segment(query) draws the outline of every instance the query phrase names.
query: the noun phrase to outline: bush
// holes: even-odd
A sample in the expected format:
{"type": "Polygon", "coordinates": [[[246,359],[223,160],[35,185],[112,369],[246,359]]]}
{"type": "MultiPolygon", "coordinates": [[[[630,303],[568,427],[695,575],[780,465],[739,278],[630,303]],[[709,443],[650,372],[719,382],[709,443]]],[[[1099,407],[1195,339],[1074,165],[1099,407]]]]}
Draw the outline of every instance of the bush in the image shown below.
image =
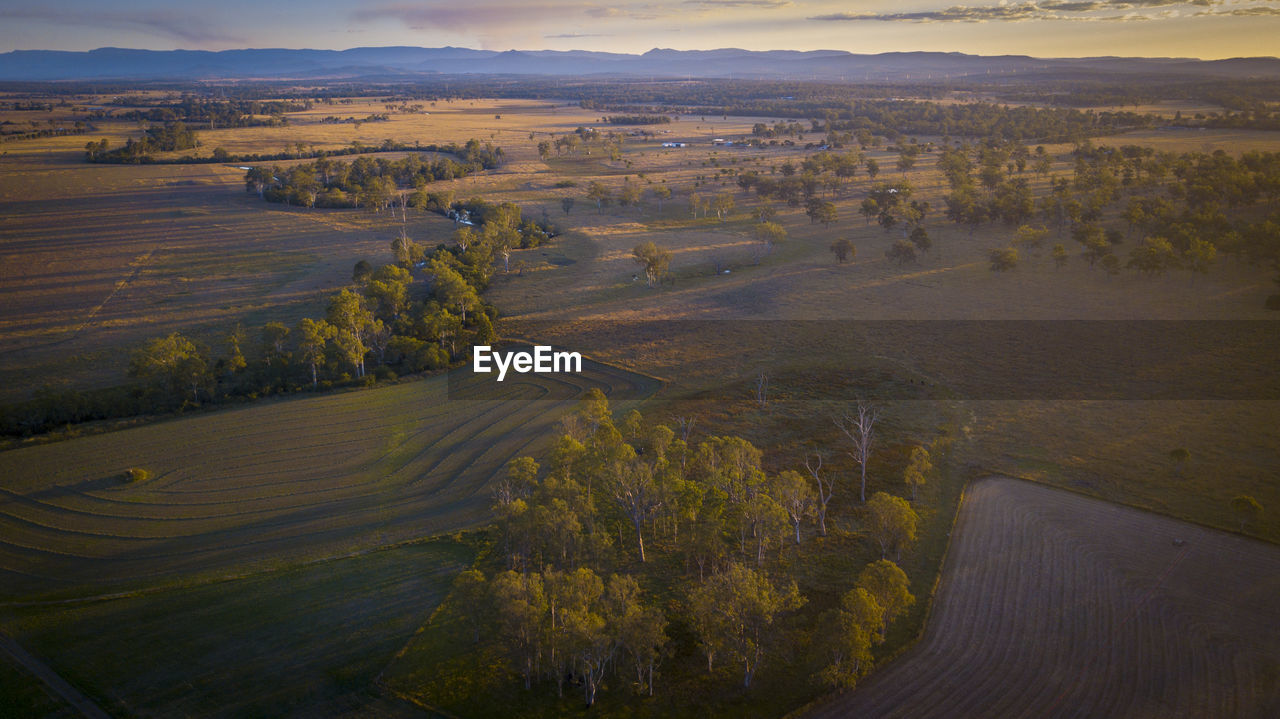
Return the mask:
{"type": "Polygon", "coordinates": [[[134,483],[146,481],[152,477],[151,472],[143,468],[134,467],[125,470],[123,479],[127,482],[134,483]]]}

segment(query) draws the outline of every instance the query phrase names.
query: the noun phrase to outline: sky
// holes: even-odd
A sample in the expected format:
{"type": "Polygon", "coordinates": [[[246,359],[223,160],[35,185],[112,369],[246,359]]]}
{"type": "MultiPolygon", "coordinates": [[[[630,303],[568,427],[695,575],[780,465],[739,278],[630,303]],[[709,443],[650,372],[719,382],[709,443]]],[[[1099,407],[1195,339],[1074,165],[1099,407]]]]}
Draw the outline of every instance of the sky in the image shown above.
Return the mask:
{"type": "Polygon", "coordinates": [[[431,47],[452,46],[497,50],[587,50],[640,53],[653,48],[700,49],[735,47],[748,49],[843,50],[852,52],[933,51],[1066,57],[1109,55],[1217,58],[1280,55],[1280,0],[968,0],[954,1],[708,0],[585,1],[564,0],[208,0],[199,3],[176,0],[0,0],[0,52],[22,49],[86,50],[101,47],[213,50],[274,47],[330,49],[400,45],[431,47]]]}

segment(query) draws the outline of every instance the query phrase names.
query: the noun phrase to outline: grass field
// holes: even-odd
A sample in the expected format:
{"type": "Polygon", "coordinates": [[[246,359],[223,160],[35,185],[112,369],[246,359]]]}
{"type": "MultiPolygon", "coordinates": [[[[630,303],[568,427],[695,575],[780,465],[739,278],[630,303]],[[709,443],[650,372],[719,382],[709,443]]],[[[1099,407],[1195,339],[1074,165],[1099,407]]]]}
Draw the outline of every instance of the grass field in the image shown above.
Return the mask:
{"type": "MultiPolygon", "coordinates": [[[[544,389],[534,382],[506,382],[510,400],[449,400],[446,377],[371,390],[260,404],[252,407],[169,421],[117,432],[0,453],[0,563],[5,599],[101,593],[150,583],[189,581],[193,575],[220,575],[344,554],[486,523],[489,514],[488,482],[511,458],[539,447],[570,401],[534,401],[544,389]],[[154,477],[142,483],[124,483],[122,473],[132,466],[147,468],[154,477]]],[[[574,379],[582,386],[648,385],[648,380],[599,365],[589,365],[590,371],[574,379]]]]}
{"type": "Polygon", "coordinates": [[[1275,620],[1274,598],[1280,590],[1280,551],[1274,546],[1015,480],[995,478],[973,482],[966,493],[929,628],[919,645],[854,692],[819,706],[809,717],[1113,716],[1264,717],[1280,712],[1280,637],[1275,620]]]}
{"type": "MultiPolygon", "coordinates": [[[[88,603],[15,607],[0,610],[9,631],[27,650],[41,655],[57,672],[113,714],[131,716],[199,716],[340,715],[366,707],[378,696],[374,681],[389,658],[426,620],[447,591],[453,575],[470,564],[473,551],[465,545],[440,541],[415,544],[238,579],[88,603]]],[[[376,713],[383,716],[418,716],[414,709],[381,702],[376,713]]]]}

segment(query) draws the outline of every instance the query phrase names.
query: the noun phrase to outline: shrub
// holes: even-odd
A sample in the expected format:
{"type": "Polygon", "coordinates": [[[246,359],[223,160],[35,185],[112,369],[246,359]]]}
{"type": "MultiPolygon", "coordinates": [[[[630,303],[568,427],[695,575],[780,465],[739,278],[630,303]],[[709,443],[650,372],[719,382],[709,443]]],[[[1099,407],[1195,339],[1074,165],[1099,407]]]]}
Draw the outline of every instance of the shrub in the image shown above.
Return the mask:
{"type": "Polygon", "coordinates": [[[124,475],[124,481],[132,483],[147,481],[152,477],[151,472],[143,468],[133,467],[125,470],[124,475]]]}

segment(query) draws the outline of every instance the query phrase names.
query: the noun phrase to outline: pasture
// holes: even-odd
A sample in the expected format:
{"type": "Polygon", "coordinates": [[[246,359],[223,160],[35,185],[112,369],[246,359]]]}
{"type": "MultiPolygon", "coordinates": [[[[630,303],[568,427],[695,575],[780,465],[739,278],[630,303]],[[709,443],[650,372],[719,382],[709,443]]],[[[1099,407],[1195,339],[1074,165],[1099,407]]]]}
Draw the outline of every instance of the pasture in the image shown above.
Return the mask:
{"type": "Polygon", "coordinates": [[[808,717],[1117,716],[1250,717],[1274,716],[1280,709],[1280,638],[1273,601],[1280,590],[1280,553],[1275,546],[1016,480],[992,477],[971,483],[963,500],[927,631],[919,644],[853,692],[817,706],[808,717]]]}
{"type": "MultiPolygon", "coordinates": [[[[450,400],[444,376],[370,390],[277,401],[0,453],[0,574],[4,600],[100,594],[156,584],[178,584],[344,555],[481,525],[489,521],[489,481],[515,456],[530,453],[550,439],[550,431],[572,400],[540,400],[548,380],[512,378],[486,400],[450,400]],[[128,484],[122,475],[129,466],[148,469],[151,479],[128,484]]],[[[633,387],[632,397],[650,393],[657,387],[651,380],[590,362],[573,378],[575,389],[633,387]]]]}
{"type": "MultiPolygon", "coordinates": [[[[431,614],[448,590],[453,576],[472,562],[471,548],[445,540],[405,545],[363,555],[182,588],[82,603],[0,608],[7,629],[18,641],[111,714],[133,716],[339,715],[358,711],[376,701],[375,679],[389,658],[431,614]]],[[[384,702],[376,706],[378,716],[419,716],[411,708],[384,702]]]]}

